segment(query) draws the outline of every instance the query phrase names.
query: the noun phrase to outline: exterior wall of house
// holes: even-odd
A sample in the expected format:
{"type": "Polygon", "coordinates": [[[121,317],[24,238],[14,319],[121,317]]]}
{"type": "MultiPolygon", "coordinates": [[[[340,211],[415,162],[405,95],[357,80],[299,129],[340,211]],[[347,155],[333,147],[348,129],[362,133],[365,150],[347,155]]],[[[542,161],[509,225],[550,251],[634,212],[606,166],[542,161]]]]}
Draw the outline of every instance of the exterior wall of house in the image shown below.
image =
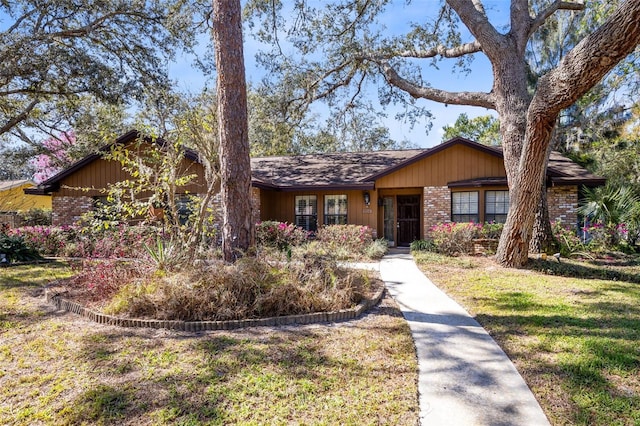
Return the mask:
{"type": "MultiPolygon", "coordinates": [[[[130,174],[123,170],[119,162],[106,160],[102,159],[98,159],[62,180],[57,195],[62,196],[95,196],[104,195],[104,191],[113,183],[120,182],[131,178],[130,174]]],[[[179,169],[179,175],[184,176],[195,174],[197,177],[190,183],[181,188],[179,192],[188,192],[194,194],[206,192],[206,185],[204,179],[204,171],[202,165],[184,159],[179,169]]]]}
{"type": "Polygon", "coordinates": [[[54,195],[52,198],[52,204],[53,208],[52,215],[52,224],[55,226],[68,225],[72,225],[79,221],[83,214],[93,209],[93,198],[86,196],[60,196],[54,195]]]}
{"type": "Polygon", "coordinates": [[[291,192],[260,190],[260,220],[264,221],[271,220],[284,222],[295,223],[295,197],[302,195],[316,195],[317,201],[318,225],[324,224],[324,199],[325,195],[347,195],[347,220],[349,224],[365,225],[377,229],[378,214],[377,193],[374,189],[370,191],[354,190],[303,191],[291,192]],[[370,196],[370,203],[367,207],[364,202],[364,192],[369,192],[370,196]]]}
{"type": "Polygon", "coordinates": [[[30,188],[35,185],[28,183],[22,185],[0,191],[0,212],[24,212],[33,209],[41,209],[50,210],[52,206],[51,196],[30,195],[24,193],[24,189],[30,188]]]}
{"type": "Polygon", "coordinates": [[[423,202],[424,206],[423,211],[424,218],[423,223],[423,235],[428,235],[430,229],[435,225],[445,222],[449,222],[451,219],[451,190],[446,186],[439,187],[424,187],[423,202]]]}
{"type": "Polygon", "coordinates": [[[577,225],[578,187],[576,186],[554,186],[547,189],[547,198],[550,220],[554,222],[560,221],[567,225],[577,225]]]}
{"type": "Polygon", "coordinates": [[[456,145],[422,159],[380,178],[376,182],[376,188],[442,187],[452,182],[485,177],[502,177],[506,176],[502,158],[478,150],[464,145],[456,145]]]}

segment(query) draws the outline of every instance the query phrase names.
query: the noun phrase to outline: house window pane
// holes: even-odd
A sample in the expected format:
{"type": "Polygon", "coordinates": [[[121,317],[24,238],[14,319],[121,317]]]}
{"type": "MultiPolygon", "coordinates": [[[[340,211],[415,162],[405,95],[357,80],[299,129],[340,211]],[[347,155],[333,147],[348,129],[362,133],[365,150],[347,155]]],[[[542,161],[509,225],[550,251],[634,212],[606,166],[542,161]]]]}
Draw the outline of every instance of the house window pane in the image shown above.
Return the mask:
{"type": "Polygon", "coordinates": [[[479,210],[478,203],[478,194],[477,190],[472,192],[455,192],[451,194],[452,198],[452,221],[457,222],[479,222],[478,212],[479,210]]]}
{"type": "Polygon", "coordinates": [[[194,205],[194,201],[190,195],[184,194],[178,194],[175,199],[176,209],[178,216],[179,223],[184,226],[193,212],[194,205]]]}
{"type": "Polygon", "coordinates": [[[347,195],[326,195],[324,198],[324,224],[328,225],[333,224],[347,224],[347,195]]]}
{"type": "Polygon", "coordinates": [[[303,196],[295,196],[295,225],[308,231],[315,232],[317,229],[317,197],[314,195],[307,195],[303,196]]]}
{"type": "Polygon", "coordinates": [[[509,191],[485,191],[485,221],[489,222],[504,223],[506,219],[509,208],[509,191]]]}

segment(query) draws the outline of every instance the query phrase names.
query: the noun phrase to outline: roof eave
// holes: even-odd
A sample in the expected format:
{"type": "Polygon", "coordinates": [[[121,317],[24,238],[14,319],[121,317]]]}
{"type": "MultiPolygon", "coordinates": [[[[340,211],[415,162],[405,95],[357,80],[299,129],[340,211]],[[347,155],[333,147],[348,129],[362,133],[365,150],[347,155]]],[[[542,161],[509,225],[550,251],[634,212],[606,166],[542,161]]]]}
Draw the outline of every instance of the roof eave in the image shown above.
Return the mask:
{"type": "Polygon", "coordinates": [[[304,192],[319,191],[340,190],[344,191],[351,190],[374,190],[375,188],[374,182],[367,182],[347,184],[337,184],[315,185],[301,185],[281,186],[262,183],[264,182],[255,182],[251,185],[258,188],[284,192],[304,192]]]}

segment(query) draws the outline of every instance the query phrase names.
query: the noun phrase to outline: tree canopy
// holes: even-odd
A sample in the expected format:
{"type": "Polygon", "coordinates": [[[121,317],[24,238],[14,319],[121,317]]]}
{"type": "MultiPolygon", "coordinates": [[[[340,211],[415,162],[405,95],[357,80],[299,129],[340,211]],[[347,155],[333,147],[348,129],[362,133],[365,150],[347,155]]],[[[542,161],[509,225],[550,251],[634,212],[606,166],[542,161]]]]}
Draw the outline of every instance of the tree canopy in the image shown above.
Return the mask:
{"type": "Polygon", "coordinates": [[[442,139],[443,142],[458,136],[462,137],[487,145],[500,145],[499,120],[490,115],[486,115],[480,116],[470,119],[465,112],[459,116],[454,124],[450,126],[448,125],[443,128],[444,133],[442,139]]]}
{"type": "Polygon", "coordinates": [[[79,111],[78,105],[88,93],[100,101],[115,104],[141,98],[144,87],[169,87],[170,83],[167,76],[167,61],[174,59],[177,51],[189,51],[195,45],[198,28],[202,28],[210,5],[205,1],[186,2],[175,0],[128,1],[108,0],[81,2],[66,0],[43,2],[36,0],[1,1],[0,47],[0,135],[5,141],[11,138],[29,142],[43,134],[48,135],[70,130],[69,122],[79,111]]]}

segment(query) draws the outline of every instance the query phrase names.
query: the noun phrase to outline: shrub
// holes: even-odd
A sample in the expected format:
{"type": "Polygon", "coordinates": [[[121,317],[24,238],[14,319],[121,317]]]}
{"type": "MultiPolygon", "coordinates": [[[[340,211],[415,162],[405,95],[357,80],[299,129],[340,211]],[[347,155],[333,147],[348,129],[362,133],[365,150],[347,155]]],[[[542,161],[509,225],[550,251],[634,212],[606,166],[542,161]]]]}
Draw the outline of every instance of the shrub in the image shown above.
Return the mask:
{"type": "Polygon", "coordinates": [[[479,233],[478,237],[480,238],[495,239],[499,239],[502,233],[504,227],[503,223],[488,222],[483,224],[481,228],[479,229],[479,233]]]}
{"type": "Polygon", "coordinates": [[[38,252],[26,244],[23,237],[15,235],[14,236],[8,235],[4,233],[0,233],[0,253],[4,255],[3,258],[9,263],[13,262],[28,261],[41,258],[38,252]]]}
{"type": "Polygon", "coordinates": [[[411,243],[410,248],[413,251],[428,251],[433,252],[437,251],[436,245],[433,241],[433,240],[428,239],[425,239],[421,240],[416,240],[411,243]]]}
{"type": "Polygon", "coordinates": [[[578,253],[587,251],[587,247],[577,234],[574,228],[570,226],[565,226],[559,221],[552,223],[552,230],[554,237],[558,242],[560,246],[560,251],[561,255],[568,257],[578,253]]]}
{"type": "Polygon", "coordinates": [[[463,254],[469,254],[473,253],[473,240],[477,238],[483,226],[479,224],[471,223],[444,223],[430,228],[430,236],[438,252],[452,256],[463,254]]]}
{"type": "Polygon", "coordinates": [[[373,241],[373,230],[367,226],[353,225],[329,225],[319,228],[316,234],[317,240],[323,244],[330,253],[334,253],[338,259],[347,259],[355,257],[364,256],[367,248],[373,241]]]}
{"type": "Polygon", "coordinates": [[[12,230],[12,233],[24,238],[26,245],[44,255],[53,256],[59,256],[68,242],[74,239],[76,233],[75,228],[67,227],[57,227],[37,225],[38,226],[26,226],[12,230]]]}
{"type": "Polygon", "coordinates": [[[38,208],[32,208],[25,212],[19,213],[18,215],[20,219],[23,226],[50,226],[52,222],[52,211],[38,208]]]}
{"type": "Polygon", "coordinates": [[[151,275],[151,270],[138,263],[124,262],[112,259],[100,260],[86,259],[72,266],[78,273],[66,282],[71,288],[80,292],[82,299],[94,302],[103,302],[111,298],[123,287],[134,282],[134,280],[151,275]]]}
{"type": "Polygon", "coordinates": [[[285,222],[269,221],[266,221],[256,224],[256,242],[262,246],[275,247],[281,250],[286,250],[293,246],[299,245],[307,241],[308,235],[307,231],[293,224],[289,224],[285,222]]]}
{"type": "Polygon", "coordinates": [[[386,239],[376,239],[365,248],[364,253],[366,257],[373,260],[377,260],[382,258],[386,254],[388,250],[388,243],[386,239]]]}

